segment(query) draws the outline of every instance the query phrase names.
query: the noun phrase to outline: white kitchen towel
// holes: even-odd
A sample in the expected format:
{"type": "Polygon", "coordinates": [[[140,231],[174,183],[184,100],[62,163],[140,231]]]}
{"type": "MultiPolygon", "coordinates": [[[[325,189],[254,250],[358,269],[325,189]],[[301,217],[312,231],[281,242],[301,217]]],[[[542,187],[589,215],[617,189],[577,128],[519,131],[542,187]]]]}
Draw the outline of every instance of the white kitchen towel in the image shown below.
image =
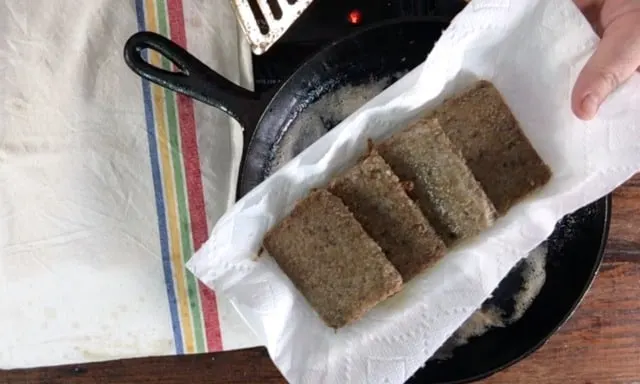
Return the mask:
{"type": "Polygon", "coordinates": [[[291,383],[401,383],[413,374],[490,294],[502,279],[520,259],[549,236],[559,218],[607,194],[640,169],[640,75],[636,75],[609,98],[594,121],[582,122],[571,113],[570,93],[579,72],[599,41],[584,17],[570,0],[474,0],[450,25],[423,64],[376,97],[243,198],[220,219],[207,242],[188,263],[188,267],[208,286],[227,296],[265,344],[277,366],[291,383]],[[354,162],[365,150],[366,138],[382,139],[418,113],[435,106],[445,98],[481,78],[490,80],[499,88],[536,149],[554,172],[547,186],[510,210],[493,228],[448,254],[434,268],[408,283],[403,291],[378,306],[357,323],[335,331],[325,326],[270,256],[257,257],[264,233],[284,216],[311,188],[325,185],[330,177],[354,162]]]}
{"type": "MultiPolygon", "coordinates": [[[[248,87],[252,85],[250,54],[228,1],[182,0],[59,0],[0,0],[0,227],[0,369],[80,362],[139,356],[197,352],[253,346],[257,341],[227,302],[199,284],[184,267],[185,260],[202,244],[213,224],[234,200],[242,131],[230,118],[214,109],[141,81],[125,64],[122,53],[126,39],[139,30],[153,30],[173,39],[231,80],[248,87]]],[[[160,64],[158,57],[152,54],[149,60],[160,64]]]]}

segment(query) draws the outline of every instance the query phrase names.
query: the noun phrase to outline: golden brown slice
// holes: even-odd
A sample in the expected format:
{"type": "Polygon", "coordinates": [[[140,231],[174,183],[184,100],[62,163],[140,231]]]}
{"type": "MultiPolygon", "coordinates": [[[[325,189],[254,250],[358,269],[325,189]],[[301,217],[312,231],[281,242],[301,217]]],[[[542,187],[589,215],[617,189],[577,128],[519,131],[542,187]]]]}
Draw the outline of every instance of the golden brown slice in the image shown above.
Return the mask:
{"type": "Polygon", "coordinates": [[[528,140],[499,92],[490,82],[480,81],[465,92],[447,100],[433,112],[432,116],[437,118],[446,134],[456,147],[460,149],[466,162],[496,208],[499,214],[503,214],[520,199],[548,182],[552,172],[539,156],[528,140]]]}
{"type": "Polygon", "coordinates": [[[264,241],[264,246],[329,327],[339,328],[359,318],[378,303],[401,289],[402,279],[399,273],[387,259],[378,245],[367,234],[339,198],[324,190],[316,190],[296,205],[291,213],[267,234],[264,241]]]}
{"type": "Polygon", "coordinates": [[[400,273],[406,282],[441,258],[445,250],[445,245],[437,235],[413,200],[407,194],[404,187],[383,158],[373,150],[367,157],[344,174],[332,181],[328,190],[342,200],[365,230],[380,246],[388,258],[400,273]]]}
{"type": "Polygon", "coordinates": [[[447,137],[435,119],[421,118],[410,124],[408,128],[395,134],[380,145],[379,152],[401,180],[413,181],[414,187],[412,193],[421,209],[442,239],[449,245],[456,241],[476,235],[493,224],[496,216],[494,207],[474,177],[457,150],[447,137]]]}

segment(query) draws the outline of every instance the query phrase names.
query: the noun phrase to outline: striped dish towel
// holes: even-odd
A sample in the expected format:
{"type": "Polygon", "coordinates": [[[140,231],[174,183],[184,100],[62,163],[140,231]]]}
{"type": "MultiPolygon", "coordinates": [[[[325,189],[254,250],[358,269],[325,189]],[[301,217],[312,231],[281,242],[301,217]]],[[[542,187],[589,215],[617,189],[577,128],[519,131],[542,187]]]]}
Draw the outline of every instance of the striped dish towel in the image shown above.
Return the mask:
{"type": "MultiPolygon", "coordinates": [[[[0,368],[28,367],[154,355],[179,354],[233,349],[256,345],[255,338],[227,302],[202,286],[184,267],[184,263],[206,239],[213,224],[233,200],[242,139],[240,128],[230,118],[214,109],[143,81],[127,68],[121,56],[125,40],[138,30],[152,30],[169,37],[230,79],[248,88],[252,83],[250,53],[228,2],[199,0],[104,0],[96,1],[0,0],[0,171],[0,314],[0,368]]],[[[168,62],[149,52],[150,62],[168,69],[168,62]]]]}

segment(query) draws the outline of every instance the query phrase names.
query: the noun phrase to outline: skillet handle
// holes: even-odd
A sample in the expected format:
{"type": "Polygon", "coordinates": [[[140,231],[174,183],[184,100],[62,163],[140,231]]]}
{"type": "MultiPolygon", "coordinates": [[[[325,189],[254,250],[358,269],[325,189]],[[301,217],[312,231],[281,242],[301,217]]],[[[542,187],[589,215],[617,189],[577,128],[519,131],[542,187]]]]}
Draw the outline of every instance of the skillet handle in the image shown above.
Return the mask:
{"type": "Polygon", "coordinates": [[[245,136],[255,128],[263,108],[259,96],[252,92],[235,84],[214,71],[177,44],[161,35],[153,32],[144,31],[136,33],[129,38],[124,47],[124,57],[127,64],[136,74],[154,83],[171,90],[191,97],[219,109],[238,121],[245,130],[245,136]],[[155,50],[176,66],[177,72],[166,70],[149,63],[143,56],[144,49],[155,50]]]}

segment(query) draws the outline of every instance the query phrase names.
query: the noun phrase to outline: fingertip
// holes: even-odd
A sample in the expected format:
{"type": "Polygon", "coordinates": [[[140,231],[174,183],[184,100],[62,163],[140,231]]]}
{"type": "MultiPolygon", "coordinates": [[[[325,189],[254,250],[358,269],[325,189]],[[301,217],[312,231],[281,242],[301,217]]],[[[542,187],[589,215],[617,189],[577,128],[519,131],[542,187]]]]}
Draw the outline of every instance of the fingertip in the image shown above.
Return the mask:
{"type": "Polygon", "coordinates": [[[592,119],[595,114],[593,105],[591,101],[586,101],[587,92],[582,90],[578,81],[575,88],[571,98],[571,108],[573,112],[576,117],[582,120],[588,120],[592,119]]]}
{"type": "Polygon", "coordinates": [[[585,120],[589,120],[593,119],[596,115],[598,111],[600,105],[600,101],[597,97],[592,94],[587,94],[580,102],[578,110],[576,114],[580,119],[585,120]]]}
{"type": "Polygon", "coordinates": [[[571,98],[571,108],[575,116],[580,119],[585,120],[588,118],[588,114],[586,112],[583,107],[583,101],[584,97],[588,92],[588,86],[585,80],[584,68],[583,70],[579,75],[573,87],[571,98]]]}
{"type": "Polygon", "coordinates": [[[611,82],[606,81],[608,76],[602,76],[602,72],[594,70],[592,66],[588,63],[580,74],[574,86],[572,97],[572,110],[577,117],[583,120],[591,120],[596,116],[602,103],[611,91],[612,86],[611,82]]]}
{"type": "Polygon", "coordinates": [[[637,70],[640,63],[640,58],[637,54],[640,50],[640,36],[637,29],[633,25],[633,15],[626,19],[618,19],[608,27],[594,53],[582,69],[576,80],[572,96],[572,108],[575,115],[580,119],[587,120],[594,118],[604,101],[637,70]]]}
{"type": "Polygon", "coordinates": [[[572,98],[571,107],[572,110],[575,116],[580,119],[584,119],[584,113],[582,109],[582,105],[581,100],[574,95],[572,98]]]}

